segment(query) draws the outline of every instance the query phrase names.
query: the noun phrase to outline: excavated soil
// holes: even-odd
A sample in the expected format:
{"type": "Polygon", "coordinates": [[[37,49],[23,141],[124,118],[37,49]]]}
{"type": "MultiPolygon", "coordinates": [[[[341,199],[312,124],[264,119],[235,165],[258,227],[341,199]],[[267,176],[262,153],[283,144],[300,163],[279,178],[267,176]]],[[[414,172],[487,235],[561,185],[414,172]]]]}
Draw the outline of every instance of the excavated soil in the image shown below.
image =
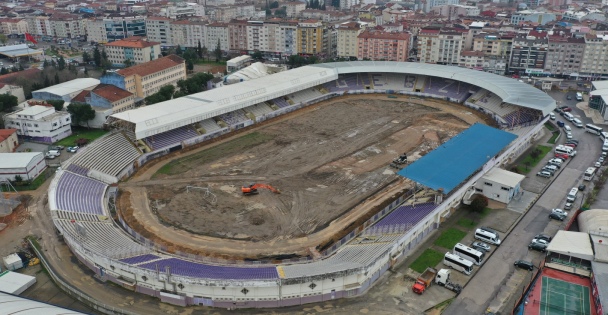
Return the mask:
{"type": "Polygon", "coordinates": [[[223,238],[254,241],[284,240],[305,236],[325,228],[334,220],[347,212],[361,201],[377,193],[399,177],[389,165],[399,154],[407,153],[411,161],[425,154],[469,126],[462,117],[470,118],[471,113],[459,108],[448,111],[433,107],[396,100],[388,100],[375,97],[360,96],[334,100],[287,120],[265,126],[238,138],[186,156],[168,163],[152,180],[136,182],[146,189],[150,207],[163,223],[196,234],[223,238]],[[279,189],[280,195],[261,188],[258,195],[243,196],[239,187],[251,183],[264,183],[279,189]]]}

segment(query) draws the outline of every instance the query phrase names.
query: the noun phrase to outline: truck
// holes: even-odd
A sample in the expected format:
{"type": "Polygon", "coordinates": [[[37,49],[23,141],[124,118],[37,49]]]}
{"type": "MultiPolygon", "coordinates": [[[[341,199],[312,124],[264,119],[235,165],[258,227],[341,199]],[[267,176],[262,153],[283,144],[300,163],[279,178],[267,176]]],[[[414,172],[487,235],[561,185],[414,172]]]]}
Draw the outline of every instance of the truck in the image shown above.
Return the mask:
{"type": "Polygon", "coordinates": [[[435,283],[441,286],[443,286],[457,294],[461,292],[462,288],[460,285],[453,283],[449,280],[451,271],[447,269],[440,269],[438,272],[436,269],[428,267],[416,280],[412,287],[412,291],[416,293],[421,295],[429,287],[430,287],[434,280],[435,283]]]}

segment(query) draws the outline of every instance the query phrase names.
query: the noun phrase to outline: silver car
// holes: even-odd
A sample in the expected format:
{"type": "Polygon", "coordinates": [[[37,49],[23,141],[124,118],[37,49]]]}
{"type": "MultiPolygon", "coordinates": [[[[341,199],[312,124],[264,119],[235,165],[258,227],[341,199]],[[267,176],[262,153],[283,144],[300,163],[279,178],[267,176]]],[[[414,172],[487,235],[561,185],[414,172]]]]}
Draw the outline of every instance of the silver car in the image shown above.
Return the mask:
{"type": "Polygon", "coordinates": [[[483,242],[477,241],[476,241],[472,243],[472,247],[476,249],[481,249],[486,252],[489,252],[491,249],[490,245],[487,244],[483,242]]]}

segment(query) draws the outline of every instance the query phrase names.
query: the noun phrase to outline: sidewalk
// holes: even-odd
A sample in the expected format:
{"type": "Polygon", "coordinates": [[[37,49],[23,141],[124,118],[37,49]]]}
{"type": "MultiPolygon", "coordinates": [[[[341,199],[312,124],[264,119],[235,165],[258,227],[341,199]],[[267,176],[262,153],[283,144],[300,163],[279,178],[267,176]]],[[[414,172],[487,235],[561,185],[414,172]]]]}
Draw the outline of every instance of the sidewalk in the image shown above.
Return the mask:
{"type": "Polygon", "coordinates": [[[584,112],[585,116],[591,119],[595,125],[604,125],[608,124],[597,110],[589,108],[588,101],[584,102],[580,102],[576,104],[576,107],[584,112]]]}

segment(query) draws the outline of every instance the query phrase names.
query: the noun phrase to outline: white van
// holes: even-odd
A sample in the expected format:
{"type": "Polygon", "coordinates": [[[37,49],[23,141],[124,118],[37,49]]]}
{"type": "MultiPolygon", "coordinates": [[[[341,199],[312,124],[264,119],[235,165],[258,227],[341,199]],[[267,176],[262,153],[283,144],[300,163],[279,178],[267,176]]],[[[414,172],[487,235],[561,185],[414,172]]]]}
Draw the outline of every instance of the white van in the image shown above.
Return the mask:
{"type": "Polygon", "coordinates": [[[579,128],[583,128],[584,126],[582,122],[582,121],[577,118],[574,118],[572,121],[572,122],[575,126],[579,128]]]}
{"type": "Polygon", "coordinates": [[[497,233],[488,231],[483,229],[476,229],[474,237],[479,240],[483,241],[487,243],[493,244],[498,246],[501,242],[497,233]]]}
{"type": "Polygon", "coordinates": [[[583,100],[583,96],[582,93],[578,92],[576,94],[576,99],[577,101],[581,101],[583,100]]]}
{"type": "Polygon", "coordinates": [[[564,118],[569,121],[573,121],[574,117],[572,114],[568,113],[564,113],[564,118]]]}
{"type": "Polygon", "coordinates": [[[567,197],[567,201],[570,202],[574,202],[576,199],[578,191],[578,188],[572,188],[568,194],[567,197]]]}
{"type": "Polygon", "coordinates": [[[571,152],[575,150],[571,147],[562,145],[558,145],[555,149],[555,153],[568,154],[573,153],[571,152]]]}

